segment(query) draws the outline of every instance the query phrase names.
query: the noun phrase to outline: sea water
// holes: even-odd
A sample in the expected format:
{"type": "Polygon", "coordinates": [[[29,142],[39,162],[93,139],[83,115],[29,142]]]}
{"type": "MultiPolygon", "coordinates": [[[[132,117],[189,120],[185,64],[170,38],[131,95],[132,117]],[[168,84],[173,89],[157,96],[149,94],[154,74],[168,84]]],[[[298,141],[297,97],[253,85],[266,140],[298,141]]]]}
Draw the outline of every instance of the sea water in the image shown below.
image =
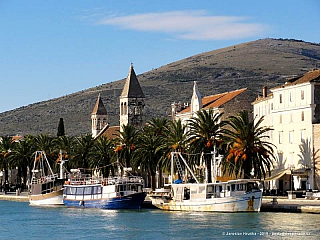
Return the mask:
{"type": "Polygon", "coordinates": [[[152,240],[157,239],[251,239],[320,239],[320,215],[316,214],[286,213],[246,213],[170,212],[152,209],[132,210],[115,210],[85,209],[61,207],[34,207],[25,202],[0,201],[0,239],[94,239],[148,239],[152,240]]]}

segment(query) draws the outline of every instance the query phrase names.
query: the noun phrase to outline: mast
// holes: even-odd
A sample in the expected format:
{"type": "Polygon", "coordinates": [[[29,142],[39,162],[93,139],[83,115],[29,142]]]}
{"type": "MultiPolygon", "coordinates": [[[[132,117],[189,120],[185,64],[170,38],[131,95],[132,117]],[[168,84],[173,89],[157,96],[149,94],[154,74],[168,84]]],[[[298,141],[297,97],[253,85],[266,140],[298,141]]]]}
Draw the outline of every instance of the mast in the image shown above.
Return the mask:
{"type": "Polygon", "coordinates": [[[64,160],[62,156],[64,155],[62,155],[62,151],[61,148],[59,153],[60,163],[60,179],[64,179],[64,175],[63,164],[67,161],[69,160],[64,160]]]}

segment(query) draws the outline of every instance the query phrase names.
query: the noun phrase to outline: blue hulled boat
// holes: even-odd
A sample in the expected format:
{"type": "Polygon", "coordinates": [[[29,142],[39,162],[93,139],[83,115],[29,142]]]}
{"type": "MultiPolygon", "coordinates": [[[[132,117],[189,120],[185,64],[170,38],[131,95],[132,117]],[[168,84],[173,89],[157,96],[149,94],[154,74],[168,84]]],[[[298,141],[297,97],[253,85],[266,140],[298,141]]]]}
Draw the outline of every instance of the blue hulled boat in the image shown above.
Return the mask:
{"type": "Polygon", "coordinates": [[[140,209],[146,195],[147,194],[142,191],[144,183],[142,178],[134,176],[126,177],[98,178],[92,177],[91,176],[78,173],[69,176],[69,180],[65,182],[63,196],[63,202],[66,206],[73,207],[98,208],[105,209],[140,209]]]}

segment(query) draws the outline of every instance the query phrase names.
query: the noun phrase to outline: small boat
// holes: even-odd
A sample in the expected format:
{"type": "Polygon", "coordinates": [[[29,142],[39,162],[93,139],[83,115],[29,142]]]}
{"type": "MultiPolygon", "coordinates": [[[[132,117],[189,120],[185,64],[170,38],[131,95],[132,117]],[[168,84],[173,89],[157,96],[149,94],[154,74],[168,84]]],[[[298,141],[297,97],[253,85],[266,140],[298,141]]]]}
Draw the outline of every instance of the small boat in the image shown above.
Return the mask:
{"type": "Polygon", "coordinates": [[[87,174],[82,174],[78,171],[69,175],[69,180],[64,184],[63,202],[66,206],[71,207],[96,208],[107,209],[140,209],[145,198],[146,194],[143,190],[144,182],[142,178],[134,176],[102,178],[103,177],[92,177],[87,174]]]}
{"type": "Polygon", "coordinates": [[[158,189],[149,196],[154,206],[160,209],[175,211],[195,211],[230,212],[260,211],[262,196],[262,192],[258,187],[258,183],[256,179],[244,179],[232,180],[225,182],[204,183],[200,183],[195,176],[180,153],[172,153],[171,155],[172,177],[173,175],[173,163],[176,162],[178,169],[182,170],[178,157],[181,158],[194,179],[194,183],[181,183],[181,181],[171,182],[171,184],[166,184],[164,189],[158,189]]]}
{"type": "Polygon", "coordinates": [[[29,203],[32,205],[62,205],[63,203],[62,199],[63,189],[63,185],[65,181],[63,170],[63,165],[66,160],[63,160],[61,150],[60,153],[60,177],[58,174],[54,174],[49,163],[44,151],[37,151],[35,154],[34,167],[33,165],[31,184],[31,190],[29,194],[29,203]]]}

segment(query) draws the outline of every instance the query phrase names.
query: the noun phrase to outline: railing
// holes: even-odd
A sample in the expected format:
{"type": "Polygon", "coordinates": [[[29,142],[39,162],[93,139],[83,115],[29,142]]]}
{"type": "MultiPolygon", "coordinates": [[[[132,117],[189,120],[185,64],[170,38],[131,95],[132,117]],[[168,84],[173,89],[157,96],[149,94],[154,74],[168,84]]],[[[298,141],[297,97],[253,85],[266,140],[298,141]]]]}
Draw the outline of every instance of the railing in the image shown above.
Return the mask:
{"type": "Polygon", "coordinates": [[[86,174],[80,174],[82,175],[70,176],[69,177],[70,181],[68,181],[67,185],[90,185],[99,184],[106,185],[125,184],[135,184],[139,183],[143,184],[144,182],[142,178],[140,177],[115,177],[103,178],[91,177],[90,175],[86,174]]]}
{"type": "Polygon", "coordinates": [[[58,174],[55,174],[51,175],[45,176],[38,178],[33,177],[31,183],[34,184],[40,184],[50,182],[56,181],[54,180],[58,179],[59,174],[58,176],[58,174]]]}

